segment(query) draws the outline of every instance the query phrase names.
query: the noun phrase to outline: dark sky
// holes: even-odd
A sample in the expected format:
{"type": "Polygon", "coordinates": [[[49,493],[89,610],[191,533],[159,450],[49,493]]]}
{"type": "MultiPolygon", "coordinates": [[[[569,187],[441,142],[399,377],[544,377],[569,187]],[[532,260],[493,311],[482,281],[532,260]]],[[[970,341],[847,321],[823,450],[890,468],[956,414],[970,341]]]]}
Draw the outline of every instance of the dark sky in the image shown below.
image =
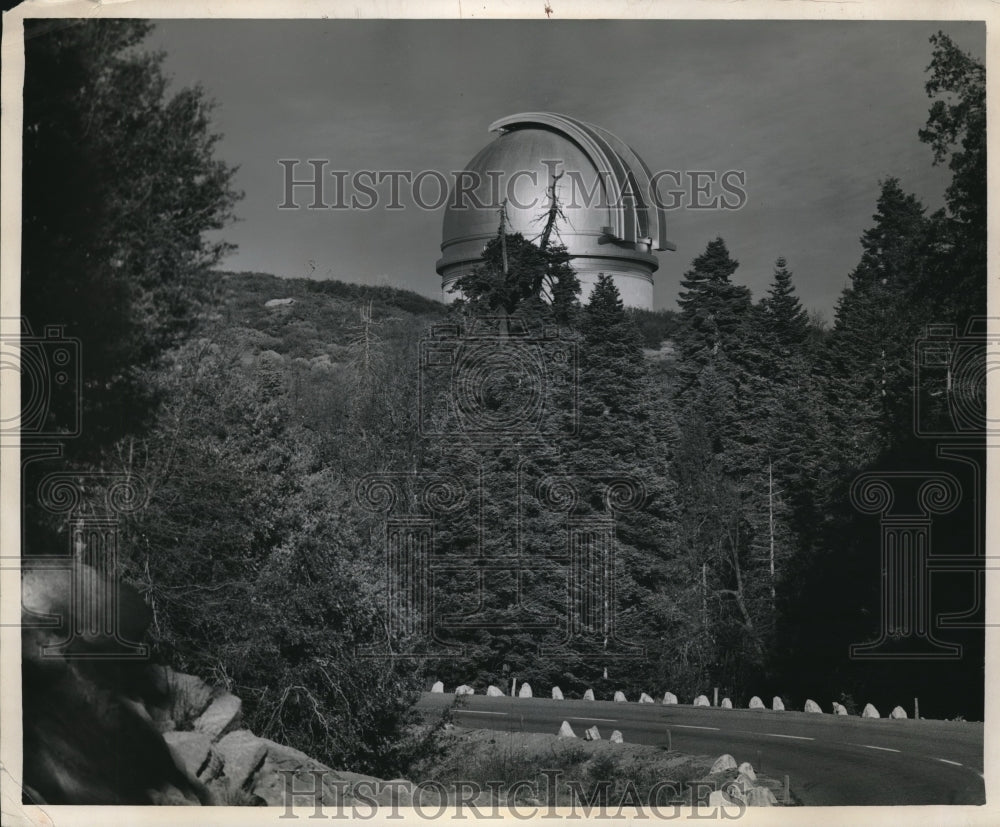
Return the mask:
{"type": "Polygon", "coordinates": [[[764,21],[187,21],[160,21],[151,44],[168,52],[167,68],[179,84],[201,83],[218,104],[213,122],[224,135],[218,154],[241,167],[235,183],[247,194],[238,211],[242,220],[224,233],[240,249],[224,263],[227,268],[400,286],[440,297],[434,262],[438,258],[443,209],[282,211],[282,158],[327,159],[338,170],[460,170],[492,136],[486,129],[493,120],[516,112],[550,110],[606,127],[634,147],[653,170],[745,170],[748,200],[741,210],[671,210],[667,233],[678,252],[661,254],[655,289],[657,307],[674,308],[680,276],[711,239],[720,234],[741,264],[735,278],[761,296],[779,254],[787,258],[805,305],[831,316],[834,303],[860,255],[859,235],[870,225],[881,178],[895,175],[931,209],[940,206],[949,171],[932,166],[931,151],[916,137],[931,104],[924,90],[932,32],[942,29],[980,60],[985,53],[985,26],[980,23],[764,21]]]}

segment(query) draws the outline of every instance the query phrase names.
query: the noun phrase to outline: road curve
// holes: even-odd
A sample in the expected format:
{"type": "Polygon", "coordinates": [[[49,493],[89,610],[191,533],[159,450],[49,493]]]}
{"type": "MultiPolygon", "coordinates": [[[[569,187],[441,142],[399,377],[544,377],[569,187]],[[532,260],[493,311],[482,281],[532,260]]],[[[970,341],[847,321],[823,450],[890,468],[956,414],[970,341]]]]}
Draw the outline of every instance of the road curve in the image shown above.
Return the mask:
{"type": "MultiPolygon", "coordinates": [[[[614,728],[621,731],[626,742],[666,747],[669,738],[673,750],[702,755],[733,754],[737,761],[747,760],[770,777],[789,776],[792,795],[804,805],[878,805],[985,804],[983,772],[983,727],[982,723],[915,720],[873,719],[787,711],[737,710],[689,706],[530,698],[464,696],[452,711],[454,723],[463,727],[550,733],[555,734],[563,720],[568,720],[578,734],[595,724],[606,738],[614,728]]],[[[453,695],[424,693],[417,707],[429,716],[453,703],[453,695]]]]}

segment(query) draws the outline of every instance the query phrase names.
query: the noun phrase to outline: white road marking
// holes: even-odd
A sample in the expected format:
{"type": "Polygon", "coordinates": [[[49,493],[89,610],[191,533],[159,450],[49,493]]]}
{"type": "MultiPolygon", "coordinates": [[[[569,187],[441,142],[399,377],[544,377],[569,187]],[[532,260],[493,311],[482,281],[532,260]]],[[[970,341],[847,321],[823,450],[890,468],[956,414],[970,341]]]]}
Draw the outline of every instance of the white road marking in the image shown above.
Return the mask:
{"type": "Polygon", "coordinates": [[[859,745],[865,748],[873,749],[883,751],[898,753],[901,751],[893,748],[889,748],[871,745],[859,745]]]}
{"type": "Polygon", "coordinates": [[[587,721],[608,722],[612,723],[616,723],[617,719],[594,718],[582,717],[577,717],[573,716],[575,717],[570,717],[570,720],[587,721]]]}
{"type": "Polygon", "coordinates": [[[720,728],[716,727],[702,726],[690,725],[672,724],[668,724],[669,727],[680,728],[687,728],[703,730],[719,731],[720,728]]]}
{"type": "Polygon", "coordinates": [[[463,714],[474,714],[497,715],[507,715],[510,713],[504,712],[489,711],[471,710],[456,710],[454,711],[463,714]]]}
{"type": "Polygon", "coordinates": [[[777,737],[800,740],[810,740],[808,741],[816,740],[812,737],[800,736],[789,735],[785,734],[769,733],[764,734],[771,737],[777,737]]]}
{"type": "Polygon", "coordinates": [[[941,758],[935,759],[951,765],[960,766],[958,767],[964,766],[960,763],[952,760],[941,758]]]}

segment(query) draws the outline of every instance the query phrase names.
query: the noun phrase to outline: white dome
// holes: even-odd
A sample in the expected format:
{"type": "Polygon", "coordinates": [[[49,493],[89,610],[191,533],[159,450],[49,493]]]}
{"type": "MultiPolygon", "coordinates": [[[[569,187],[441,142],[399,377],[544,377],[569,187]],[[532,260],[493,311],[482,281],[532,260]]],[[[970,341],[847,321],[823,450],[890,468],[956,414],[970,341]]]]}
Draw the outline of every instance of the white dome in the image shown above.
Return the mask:
{"type": "Polygon", "coordinates": [[[454,297],[446,291],[454,281],[481,263],[484,245],[498,233],[500,204],[507,198],[508,232],[518,232],[532,240],[541,234],[549,201],[547,191],[554,175],[563,174],[557,184],[557,194],[565,219],[557,224],[558,238],[571,254],[571,263],[581,282],[581,300],[586,301],[600,272],[612,276],[626,306],[653,309],[653,274],[659,266],[653,251],[675,249],[665,238],[665,213],[651,202],[650,172],[640,158],[621,140],[601,128],[553,113],[525,113],[498,120],[489,129],[501,133],[469,162],[451,194],[443,221],[442,256],[436,265],[447,300],[454,297]]]}

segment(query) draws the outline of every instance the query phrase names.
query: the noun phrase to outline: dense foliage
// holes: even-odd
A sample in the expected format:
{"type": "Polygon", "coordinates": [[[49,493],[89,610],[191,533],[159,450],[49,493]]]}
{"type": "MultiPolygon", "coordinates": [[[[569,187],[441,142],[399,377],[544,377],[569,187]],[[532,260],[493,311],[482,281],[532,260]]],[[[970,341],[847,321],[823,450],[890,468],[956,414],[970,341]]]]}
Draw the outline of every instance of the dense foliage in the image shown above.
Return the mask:
{"type": "MultiPolygon", "coordinates": [[[[140,588],[153,610],[156,655],[229,687],[244,699],[249,726],[337,765],[395,775],[407,761],[406,722],[415,691],[432,678],[484,686],[518,677],[544,689],[702,693],[715,686],[739,703],[754,694],[828,702],[841,694],[892,706],[918,694],[926,715],[982,715],[982,628],[948,631],[967,648],[960,664],[852,662],[847,647],[879,634],[878,518],[858,514],[849,501],[850,484],[864,470],[948,469],[972,485],[968,467],[941,459],[914,428],[914,348],[929,323],[964,324],[985,311],[985,154],[983,69],[941,35],[935,38],[928,93],[943,93],[920,136],[954,172],[946,208],[932,215],[894,179],[886,179],[831,331],[810,320],[798,300],[790,262],[777,258],[767,294],[754,301],[723,238],[710,241],[685,274],[678,312],[628,311],[609,277],[582,296],[565,249],[500,232],[451,309],[405,291],[209,271],[226,247],[208,234],[227,218],[234,202],[230,169],[214,159],[207,104],[196,89],[168,97],[157,59],[135,51],[147,29],[139,23],[105,21],[45,32],[28,42],[23,307],[32,325],[63,324],[84,343],[86,437],[67,459],[72,469],[116,472],[145,481],[149,503],[122,525],[120,560],[125,577],[140,588]],[[404,659],[425,616],[391,616],[386,519],[359,494],[373,473],[401,479],[400,525],[426,518],[417,483],[438,478],[473,495],[435,528],[438,601],[432,608],[445,642],[464,649],[404,659]],[[429,346],[472,371],[426,370],[429,346]],[[584,607],[588,587],[603,578],[612,588],[584,607]],[[566,629],[567,608],[577,611],[578,628],[566,629]],[[58,181],[66,199],[46,198],[58,181]],[[109,173],[129,169],[129,185],[109,173]]],[[[66,526],[33,510],[29,485],[27,536],[34,549],[65,550],[66,526]]],[[[935,575],[935,609],[960,612],[972,601],[970,574],[935,575]]],[[[976,526],[964,506],[936,525],[967,551],[976,526]]],[[[950,428],[949,401],[935,391],[920,411],[931,431],[950,428]]]]}

